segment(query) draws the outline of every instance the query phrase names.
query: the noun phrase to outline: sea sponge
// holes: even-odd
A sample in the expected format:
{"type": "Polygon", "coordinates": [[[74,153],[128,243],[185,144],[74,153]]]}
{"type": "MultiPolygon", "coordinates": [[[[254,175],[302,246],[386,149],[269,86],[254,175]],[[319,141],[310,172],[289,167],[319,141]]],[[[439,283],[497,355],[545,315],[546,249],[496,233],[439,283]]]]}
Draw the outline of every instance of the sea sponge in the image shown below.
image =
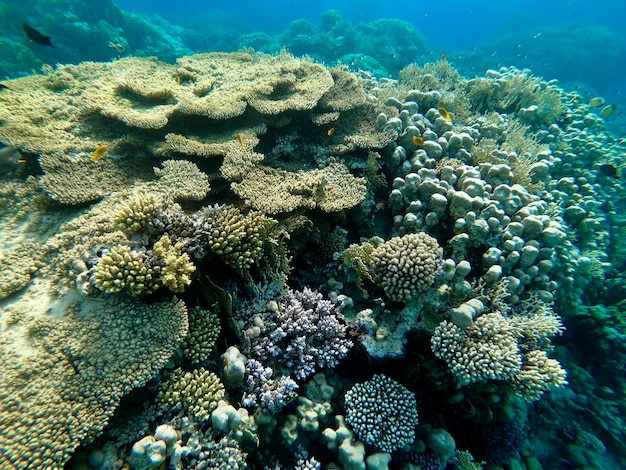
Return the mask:
{"type": "Polygon", "coordinates": [[[219,401],[224,398],[225,390],[217,375],[203,368],[195,369],[191,371],[185,371],[179,368],[175,370],[164,385],[157,398],[162,408],[181,411],[185,414],[190,414],[198,420],[203,421],[210,419],[211,413],[217,406],[219,401]]]}
{"type": "Polygon", "coordinates": [[[135,250],[127,245],[116,245],[102,255],[94,267],[91,279],[94,286],[103,292],[110,293],[125,291],[134,296],[152,293],[159,287],[157,275],[154,271],[149,258],[144,250],[135,250]]]}
{"type": "Polygon", "coordinates": [[[420,232],[390,239],[375,249],[371,256],[371,264],[369,269],[375,282],[382,286],[387,296],[396,301],[407,301],[413,298],[433,285],[435,277],[441,266],[443,251],[435,239],[425,233],[420,232]]]}
{"type": "Polygon", "coordinates": [[[163,235],[154,245],[152,249],[152,254],[160,267],[158,279],[162,285],[168,288],[173,292],[183,292],[186,286],[191,283],[191,275],[196,269],[195,265],[192,263],[188,254],[183,252],[183,242],[178,242],[173,245],[168,235],[163,235]]]}
{"type": "Polygon", "coordinates": [[[413,443],[415,439],[415,428],[418,423],[417,405],[415,395],[399,383],[384,375],[376,374],[371,380],[355,385],[345,393],[346,420],[358,437],[366,443],[381,451],[390,453],[398,449],[413,443]]]}

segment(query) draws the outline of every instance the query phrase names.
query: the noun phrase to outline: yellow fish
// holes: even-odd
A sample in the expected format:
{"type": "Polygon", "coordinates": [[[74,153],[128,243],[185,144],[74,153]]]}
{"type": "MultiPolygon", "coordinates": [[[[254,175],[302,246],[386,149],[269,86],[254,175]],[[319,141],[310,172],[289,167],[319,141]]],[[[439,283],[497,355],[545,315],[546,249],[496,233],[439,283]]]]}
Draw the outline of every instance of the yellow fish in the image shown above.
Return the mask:
{"type": "Polygon", "coordinates": [[[420,137],[416,135],[412,138],[413,143],[417,146],[423,146],[424,144],[424,140],[420,137]]]}
{"type": "Polygon", "coordinates": [[[600,115],[605,118],[609,117],[615,110],[616,109],[616,105],[613,104],[605,106],[600,112],[600,115]]]}
{"type": "Polygon", "coordinates": [[[244,136],[240,133],[237,134],[237,139],[242,150],[246,151],[246,147],[244,143],[243,137],[244,136]]]}
{"type": "Polygon", "coordinates": [[[594,97],[589,100],[589,106],[596,107],[603,106],[605,103],[606,102],[604,98],[600,97],[594,97]]]}
{"type": "Polygon", "coordinates": [[[108,149],[108,145],[106,144],[101,144],[96,147],[96,148],[91,155],[90,158],[95,161],[99,161],[101,159],[106,156],[108,149]]]}
{"type": "Polygon", "coordinates": [[[439,107],[438,110],[442,118],[443,118],[447,121],[450,122],[452,119],[451,115],[445,108],[439,107]]]}
{"type": "Polygon", "coordinates": [[[333,135],[335,131],[335,128],[334,127],[330,127],[332,128],[328,129],[327,134],[329,137],[333,135]]]}

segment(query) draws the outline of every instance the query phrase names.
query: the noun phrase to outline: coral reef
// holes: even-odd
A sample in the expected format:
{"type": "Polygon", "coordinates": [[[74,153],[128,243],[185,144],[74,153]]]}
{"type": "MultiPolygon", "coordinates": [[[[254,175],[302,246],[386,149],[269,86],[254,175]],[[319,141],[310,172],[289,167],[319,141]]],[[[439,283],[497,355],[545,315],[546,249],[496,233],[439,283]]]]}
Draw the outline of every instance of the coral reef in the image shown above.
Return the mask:
{"type": "Polygon", "coordinates": [[[2,467],[23,469],[37,467],[61,468],[81,442],[92,440],[100,433],[124,395],[147,382],[162,368],[187,332],[187,311],[182,301],[173,300],[149,305],[121,296],[104,301],[79,301],[67,297],[50,303],[45,292],[33,292],[32,287],[10,306],[2,308],[2,366],[0,394],[1,437],[4,447],[0,460],[2,467]],[[60,310],[56,316],[46,315],[47,307],[60,310]]]}
{"type": "Polygon", "coordinates": [[[366,444],[384,452],[390,453],[398,449],[412,444],[415,439],[415,428],[418,424],[417,405],[414,394],[398,383],[384,375],[374,375],[373,379],[355,385],[345,393],[345,403],[347,412],[346,421],[355,432],[366,444]]]}
{"type": "Polygon", "coordinates": [[[177,411],[190,415],[201,422],[211,419],[211,412],[218,406],[218,402],[224,398],[225,390],[217,375],[201,367],[192,371],[185,371],[181,369],[176,369],[165,384],[157,399],[161,407],[170,413],[177,411]]]}
{"type": "Polygon", "coordinates": [[[382,286],[387,296],[395,301],[407,301],[429,288],[433,285],[436,274],[441,267],[443,251],[434,238],[424,233],[417,233],[391,239],[378,247],[371,253],[371,264],[369,268],[374,281],[382,286]]]}

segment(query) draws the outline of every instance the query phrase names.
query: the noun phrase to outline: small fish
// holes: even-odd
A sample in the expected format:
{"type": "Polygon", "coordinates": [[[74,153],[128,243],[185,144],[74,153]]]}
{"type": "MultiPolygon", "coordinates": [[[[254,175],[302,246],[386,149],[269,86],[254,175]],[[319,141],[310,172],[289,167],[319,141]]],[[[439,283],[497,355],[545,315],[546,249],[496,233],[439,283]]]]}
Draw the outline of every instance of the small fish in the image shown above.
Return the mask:
{"type": "Polygon", "coordinates": [[[243,137],[244,136],[240,133],[237,134],[237,139],[240,146],[242,150],[246,151],[246,147],[244,143],[243,137]]]}
{"type": "Polygon", "coordinates": [[[175,78],[175,80],[178,86],[179,84],[180,86],[181,81],[181,77],[177,75],[175,78]]]}
{"type": "Polygon", "coordinates": [[[616,105],[612,104],[606,106],[601,109],[600,114],[602,117],[606,118],[612,115],[616,108],[616,105]]]}
{"type": "Polygon", "coordinates": [[[113,49],[119,54],[125,52],[125,48],[123,44],[110,41],[109,40],[108,46],[113,49]]]}
{"type": "Polygon", "coordinates": [[[332,128],[328,129],[327,134],[329,137],[333,135],[335,133],[335,129],[334,127],[330,127],[332,128]]]}
{"type": "Polygon", "coordinates": [[[7,89],[9,89],[10,91],[10,89],[7,85],[0,83],[0,90],[7,89]]]}
{"type": "Polygon", "coordinates": [[[445,63],[448,59],[447,60],[447,55],[444,53],[442,53],[441,57],[441,61],[445,63]]]}
{"type": "Polygon", "coordinates": [[[108,151],[108,145],[106,144],[99,144],[93,152],[90,157],[93,161],[98,161],[104,157],[105,157],[108,151]]]}
{"type": "Polygon", "coordinates": [[[613,165],[613,164],[606,163],[601,165],[598,168],[600,174],[611,178],[619,178],[621,177],[621,173],[620,168],[613,165]]]}
{"type": "Polygon", "coordinates": [[[40,45],[54,47],[51,42],[51,38],[44,35],[34,28],[25,23],[23,23],[22,27],[25,34],[30,40],[40,45]]]}
{"type": "Polygon", "coordinates": [[[413,143],[417,146],[423,146],[424,144],[424,140],[420,136],[414,135],[412,139],[413,143]]]}
{"type": "Polygon", "coordinates": [[[20,152],[15,148],[11,146],[4,146],[0,148],[0,174],[10,173],[16,169],[19,164],[23,162],[20,152]]]}
{"type": "Polygon", "coordinates": [[[595,98],[591,98],[588,103],[590,107],[596,107],[603,106],[606,102],[604,98],[600,97],[593,97],[595,98]]]}
{"type": "Polygon", "coordinates": [[[442,118],[444,118],[446,121],[451,122],[452,118],[450,114],[445,108],[439,107],[438,110],[442,118]]]}

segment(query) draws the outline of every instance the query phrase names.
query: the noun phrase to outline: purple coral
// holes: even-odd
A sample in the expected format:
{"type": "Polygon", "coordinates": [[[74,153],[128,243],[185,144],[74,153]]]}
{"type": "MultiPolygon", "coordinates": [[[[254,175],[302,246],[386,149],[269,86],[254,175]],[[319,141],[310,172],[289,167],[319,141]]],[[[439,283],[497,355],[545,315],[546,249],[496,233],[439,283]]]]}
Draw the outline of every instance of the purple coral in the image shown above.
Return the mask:
{"type": "Polygon", "coordinates": [[[273,379],[273,370],[269,367],[265,367],[258,361],[254,359],[249,359],[246,363],[246,381],[245,383],[246,393],[243,399],[243,405],[248,408],[252,408],[258,405],[271,414],[276,414],[297,396],[296,390],[298,389],[297,383],[287,376],[282,376],[278,379],[273,379]]]}
{"type": "Polygon", "coordinates": [[[305,287],[303,291],[290,291],[288,296],[275,310],[273,319],[276,327],[263,337],[255,338],[252,351],[255,356],[265,360],[270,355],[293,372],[296,378],[303,380],[315,372],[316,367],[334,367],[347,353],[352,346],[352,342],[346,338],[346,325],[341,322],[337,310],[332,302],[323,298],[322,294],[305,287]]]}

